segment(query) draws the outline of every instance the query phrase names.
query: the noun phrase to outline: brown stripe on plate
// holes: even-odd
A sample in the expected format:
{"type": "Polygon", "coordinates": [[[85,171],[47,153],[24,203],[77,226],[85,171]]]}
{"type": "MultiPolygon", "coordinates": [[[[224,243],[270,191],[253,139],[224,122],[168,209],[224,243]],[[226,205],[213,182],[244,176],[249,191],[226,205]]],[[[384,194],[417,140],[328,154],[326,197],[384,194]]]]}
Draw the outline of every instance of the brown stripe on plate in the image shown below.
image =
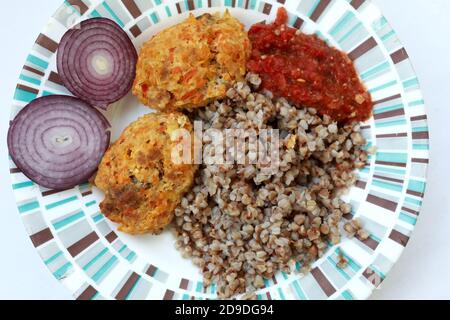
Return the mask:
{"type": "Polygon", "coordinates": [[[266,294],[267,300],[272,300],[270,293],[271,292],[267,292],[266,294]]]}
{"type": "Polygon", "coordinates": [[[357,9],[366,1],[364,0],[352,0],[350,4],[356,9],[357,9]]]}
{"type": "Polygon", "coordinates": [[[412,162],[418,163],[427,164],[429,163],[429,159],[428,159],[412,158],[412,162]]]}
{"type": "Polygon", "coordinates": [[[23,68],[23,69],[36,74],[40,76],[44,76],[45,74],[45,73],[39,70],[33,68],[29,66],[25,65],[23,68]]]}
{"type": "Polygon", "coordinates": [[[53,53],[55,53],[58,48],[58,43],[51,39],[45,35],[44,34],[40,34],[37,39],[36,41],[36,45],[37,44],[44,48],[53,53]]]}
{"type": "Polygon", "coordinates": [[[299,17],[297,17],[297,18],[293,26],[295,27],[293,28],[299,29],[301,28],[304,22],[304,20],[299,17]]]}
{"type": "Polygon", "coordinates": [[[337,291],[336,290],[330,282],[318,267],[315,268],[310,271],[312,275],[315,279],[319,285],[328,297],[335,293],[337,291]]]}
{"type": "Polygon", "coordinates": [[[376,138],[394,138],[407,137],[407,133],[394,133],[392,134],[384,134],[376,135],[376,138]]]}
{"type": "Polygon", "coordinates": [[[173,300],[174,294],[175,294],[174,291],[170,290],[166,290],[165,294],[164,295],[163,300],[173,300]]]}
{"type": "Polygon", "coordinates": [[[180,3],[176,3],[176,6],[178,14],[181,14],[182,13],[180,3]]]}
{"type": "Polygon", "coordinates": [[[372,127],[369,125],[363,125],[365,126],[361,126],[360,129],[363,130],[369,129],[372,127]]]}
{"type": "Polygon", "coordinates": [[[374,119],[378,120],[379,119],[383,119],[398,116],[405,115],[404,108],[390,111],[377,114],[374,114],[374,119]]]}
{"type": "Polygon", "coordinates": [[[391,211],[395,212],[395,211],[397,207],[397,203],[394,202],[389,200],[385,199],[369,194],[367,197],[367,201],[371,203],[386,209],[391,211]]]}
{"type": "Polygon", "coordinates": [[[377,241],[370,237],[364,240],[363,240],[358,236],[356,236],[357,239],[371,249],[375,251],[379,244],[377,241]]]}
{"type": "Polygon", "coordinates": [[[405,49],[406,48],[403,48],[391,54],[391,57],[394,63],[394,64],[398,64],[398,63],[403,61],[409,58],[409,57],[405,49]]]}
{"type": "Polygon", "coordinates": [[[381,283],[383,280],[380,276],[371,269],[369,268],[368,268],[363,272],[363,276],[368,280],[376,287],[378,287],[381,283]]]}
{"type": "Polygon", "coordinates": [[[345,219],[349,221],[353,219],[353,214],[351,213],[346,213],[348,214],[344,214],[343,217],[345,219]]]}
{"type": "Polygon", "coordinates": [[[10,171],[11,174],[22,173],[22,171],[18,168],[11,168],[10,171]]]}
{"type": "Polygon", "coordinates": [[[143,33],[142,32],[137,24],[135,25],[134,26],[130,28],[130,31],[134,37],[138,37],[138,36],[143,33]]]}
{"type": "Polygon", "coordinates": [[[399,163],[395,162],[381,161],[378,160],[374,163],[388,166],[405,167],[406,167],[406,163],[399,163]]]}
{"type": "Polygon", "coordinates": [[[403,246],[406,246],[409,240],[409,237],[398,231],[394,229],[389,236],[389,238],[403,246]]]}
{"type": "Polygon", "coordinates": [[[68,4],[69,3],[77,9],[80,13],[82,16],[87,10],[88,12],[88,8],[85,3],[81,0],[68,0],[68,4]]]}
{"type": "Polygon", "coordinates": [[[387,102],[392,100],[399,99],[401,98],[401,94],[396,94],[398,95],[395,95],[381,99],[373,102],[374,105],[376,105],[387,102]]]}
{"type": "Polygon", "coordinates": [[[83,198],[84,197],[92,194],[92,191],[90,190],[85,192],[84,192],[81,194],[83,198]]]}
{"type": "Polygon", "coordinates": [[[123,286],[119,291],[115,297],[115,299],[120,300],[124,300],[130,292],[132,288],[133,288],[140,277],[137,273],[133,272],[127,280],[123,286]]]}
{"type": "Polygon", "coordinates": [[[32,242],[35,247],[38,247],[47,242],[53,239],[53,235],[50,229],[48,228],[47,228],[43,230],[30,236],[30,238],[32,242]]]}
{"type": "Polygon", "coordinates": [[[272,9],[272,5],[268,3],[265,3],[263,7],[263,13],[267,15],[270,15],[272,9]]]}
{"type": "Polygon", "coordinates": [[[133,18],[137,18],[142,14],[139,8],[135,2],[134,0],[121,0],[124,5],[133,17],[133,18]]]}
{"type": "Polygon", "coordinates": [[[212,7],[212,0],[208,0],[208,7],[212,7]]]}
{"type": "Polygon", "coordinates": [[[400,179],[396,179],[392,178],[379,175],[375,175],[372,177],[388,181],[399,183],[403,184],[404,181],[400,179]]]}
{"type": "Polygon", "coordinates": [[[58,73],[52,71],[49,75],[48,80],[54,83],[59,85],[64,86],[64,85],[58,73]]]}
{"type": "Polygon", "coordinates": [[[285,4],[286,0],[277,0],[278,3],[285,4]]]}
{"type": "Polygon", "coordinates": [[[99,238],[96,232],[94,231],[77,242],[71,246],[67,249],[69,253],[73,257],[75,257],[98,240],[99,238]]]}
{"type": "Polygon", "coordinates": [[[250,0],[246,0],[245,3],[245,9],[248,9],[250,0]]]}
{"type": "Polygon", "coordinates": [[[361,44],[351,52],[348,55],[350,59],[354,61],[369,51],[377,46],[377,44],[376,40],[372,37],[368,39],[361,44]]]}
{"type": "Polygon", "coordinates": [[[188,0],[187,2],[188,6],[188,10],[191,11],[195,10],[195,8],[194,1],[192,0],[188,0]]]}
{"type": "Polygon", "coordinates": [[[277,280],[275,276],[275,274],[272,278],[273,281],[275,285],[277,284],[277,280]]]}
{"type": "Polygon", "coordinates": [[[412,139],[429,139],[429,132],[425,131],[427,132],[413,132],[412,135],[412,139]]]}
{"type": "Polygon", "coordinates": [[[234,7],[236,7],[236,0],[232,0],[231,6],[234,7]]]}
{"type": "Polygon", "coordinates": [[[15,87],[18,89],[29,92],[34,94],[38,94],[39,92],[39,90],[33,88],[20,84],[19,84],[15,87]]]}
{"type": "Polygon", "coordinates": [[[419,214],[419,212],[412,209],[406,207],[402,207],[401,210],[402,210],[415,215],[418,216],[419,214]]]}
{"type": "Polygon", "coordinates": [[[357,180],[355,184],[355,186],[361,189],[365,189],[365,188],[367,184],[367,182],[359,180],[357,180]]]}
{"type": "Polygon", "coordinates": [[[419,116],[415,116],[410,118],[411,121],[414,121],[427,120],[427,115],[421,115],[419,116]]]}
{"type": "Polygon", "coordinates": [[[62,192],[69,190],[71,189],[64,189],[62,190],[51,190],[45,191],[41,193],[43,197],[44,197],[56,194],[62,192]]]}
{"type": "Polygon", "coordinates": [[[98,292],[95,288],[90,285],[75,299],[78,300],[84,300],[82,301],[91,300],[98,292]]]}
{"type": "Polygon", "coordinates": [[[317,22],[317,21],[328,6],[331,2],[331,0],[321,0],[311,15],[310,18],[312,21],[317,22]]]}
{"type": "Polygon", "coordinates": [[[180,287],[182,289],[186,290],[188,289],[189,281],[189,280],[183,278],[180,282],[179,288],[180,287]]]}
{"type": "Polygon", "coordinates": [[[115,240],[116,240],[118,236],[117,235],[113,230],[112,232],[111,232],[105,237],[108,242],[111,243],[115,240]]]}
{"type": "Polygon", "coordinates": [[[413,190],[409,190],[409,189],[405,192],[408,194],[419,197],[423,197],[424,195],[424,193],[422,192],[418,192],[413,190]]]}
{"type": "Polygon", "coordinates": [[[146,274],[152,277],[153,277],[157,269],[155,266],[151,265],[150,265],[146,271],[146,274]]]}

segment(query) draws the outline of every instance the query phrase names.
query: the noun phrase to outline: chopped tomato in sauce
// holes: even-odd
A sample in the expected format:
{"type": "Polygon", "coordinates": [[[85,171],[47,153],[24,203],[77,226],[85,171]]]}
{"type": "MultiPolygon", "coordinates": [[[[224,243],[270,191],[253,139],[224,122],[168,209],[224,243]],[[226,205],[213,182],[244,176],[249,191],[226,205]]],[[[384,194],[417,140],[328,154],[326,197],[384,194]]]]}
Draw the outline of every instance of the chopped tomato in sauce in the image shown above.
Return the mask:
{"type": "Polygon", "coordinates": [[[363,121],[368,119],[372,113],[373,105],[371,96],[359,79],[353,63],[345,53],[331,47],[315,35],[307,35],[293,28],[286,26],[288,17],[285,9],[281,8],[278,12],[276,21],[270,25],[261,23],[253,25],[249,31],[249,37],[252,43],[252,54],[247,66],[250,71],[259,74],[262,80],[262,87],[270,91],[277,97],[284,97],[291,102],[302,106],[315,108],[320,114],[326,114],[336,121],[341,122],[363,121]]]}

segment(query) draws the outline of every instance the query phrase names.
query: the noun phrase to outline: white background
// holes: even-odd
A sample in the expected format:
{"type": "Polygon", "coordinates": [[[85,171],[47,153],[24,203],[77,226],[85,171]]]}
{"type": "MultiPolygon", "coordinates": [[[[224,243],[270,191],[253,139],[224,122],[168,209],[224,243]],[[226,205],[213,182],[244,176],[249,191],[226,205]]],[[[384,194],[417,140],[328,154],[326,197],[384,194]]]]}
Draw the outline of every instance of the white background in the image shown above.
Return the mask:
{"type": "MultiPolygon", "coordinates": [[[[427,105],[427,110],[431,132],[431,165],[429,171],[427,191],[423,209],[415,231],[403,255],[383,283],[381,288],[373,294],[372,299],[439,299],[450,298],[450,204],[450,88],[448,79],[450,75],[450,0],[373,0],[381,9],[398,34],[408,51],[419,77],[427,105]]],[[[47,270],[32,245],[17,214],[10,185],[9,172],[7,162],[6,134],[9,120],[9,108],[16,81],[31,46],[50,15],[58,8],[63,0],[16,0],[2,2],[1,8],[2,14],[1,29],[0,60],[2,64],[0,83],[0,299],[71,299],[71,295],[53,277],[47,270]]]]}

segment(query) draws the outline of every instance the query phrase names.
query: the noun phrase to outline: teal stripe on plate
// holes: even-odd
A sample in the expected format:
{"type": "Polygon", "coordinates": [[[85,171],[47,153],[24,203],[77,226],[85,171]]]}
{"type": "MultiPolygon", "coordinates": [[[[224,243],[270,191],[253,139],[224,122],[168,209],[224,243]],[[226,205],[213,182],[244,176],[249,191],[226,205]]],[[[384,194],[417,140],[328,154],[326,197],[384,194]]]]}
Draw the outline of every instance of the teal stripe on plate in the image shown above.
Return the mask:
{"type": "Polygon", "coordinates": [[[382,122],[378,121],[375,121],[375,126],[378,127],[386,127],[402,125],[406,125],[406,120],[404,119],[400,119],[398,120],[386,121],[382,122]]]}
{"type": "Polygon", "coordinates": [[[376,236],[372,234],[371,233],[370,238],[371,238],[377,242],[381,242],[381,239],[376,236]]]}
{"type": "Polygon", "coordinates": [[[375,171],[380,171],[384,172],[397,174],[399,175],[403,175],[407,172],[405,170],[397,169],[388,168],[386,167],[376,166],[375,169],[375,171]]]}
{"type": "Polygon", "coordinates": [[[116,22],[117,22],[123,29],[125,25],[124,24],[122,21],[117,15],[106,2],[103,2],[102,4],[103,6],[116,22]]]}
{"type": "Polygon", "coordinates": [[[109,251],[107,250],[109,249],[105,248],[99,253],[90,261],[83,267],[83,270],[86,271],[97,261],[105,254],[109,251]]]}
{"type": "Polygon", "coordinates": [[[116,256],[112,256],[92,277],[92,280],[96,282],[98,282],[102,277],[114,264],[118,259],[116,256]]]}
{"type": "Polygon", "coordinates": [[[182,299],[183,300],[190,300],[190,296],[187,294],[183,294],[182,299]]]}
{"type": "Polygon", "coordinates": [[[413,149],[418,150],[429,150],[429,145],[427,144],[413,144],[413,149]]]}
{"type": "Polygon", "coordinates": [[[224,0],[224,5],[230,7],[232,6],[232,0],[224,0]]]}
{"type": "Polygon", "coordinates": [[[419,192],[423,192],[425,190],[426,184],[425,182],[414,180],[410,180],[408,184],[408,189],[411,190],[419,192]]]}
{"type": "Polygon", "coordinates": [[[48,63],[42,59],[35,56],[31,54],[27,56],[27,61],[44,69],[47,69],[49,64],[48,63]]]}
{"type": "Polygon", "coordinates": [[[372,182],[372,185],[382,188],[387,189],[392,191],[401,192],[403,189],[404,188],[400,185],[398,185],[374,179],[372,182]]]}
{"type": "Polygon", "coordinates": [[[123,245],[118,252],[121,253],[127,248],[127,245],[123,245]]]}
{"type": "Polygon", "coordinates": [[[335,252],[338,256],[339,254],[342,255],[347,261],[349,266],[356,272],[358,272],[361,268],[361,266],[357,263],[344,252],[339,248],[337,248],[335,252]]]}
{"type": "Polygon", "coordinates": [[[420,127],[414,127],[412,128],[412,132],[428,132],[429,130],[428,126],[422,126],[420,127]]]}
{"type": "Polygon", "coordinates": [[[382,71],[389,69],[390,65],[389,62],[384,62],[362,73],[360,76],[362,80],[365,80],[370,77],[382,71]]]}
{"type": "Polygon", "coordinates": [[[281,288],[278,288],[278,292],[280,297],[282,300],[286,300],[286,299],[283,292],[281,288]]]}
{"type": "Polygon", "coordinates": [[[104,217],[104,215],[100,213],[99,213],[91,218],[94,220],[92,221],[97,222],[103,219],[104,217]]]}
{"type": "Polygon", "coordinates": [[[96,10],[93,10],[90,15],[93,17],[101,17],[100,13],[96,10]]]}
{"type": "Polygon", "coordinates": [[[38,201],[34,201],[32,202],[31,202],[21,205],[18,206],[19,213],[23,213],[39,208],[40,206],[38,201]]]}
{"type": "Polygon", "coordinates": [[[166,5],[165,9],[167,16],[170,17],[172,16],[172,14],[169,7],[167,6],[166,5]]]}
{"type": "Polygon", "coordinates": [[[406,88],[416,85],[420,84],[418,83],[418,79],[416,78],[412,78],[414,79],[411,79],[403,81],[403,86],[406,88]]]}
{"type": "Polygon", "coordinates": [[[24,181],[26,182],[16,183],[12,185],[13,190],[21,189],[24,188],[33,186],[35,184],[31,181],[24,181]]]}
{"type": "Polygon", "coordinates": [[[64,252],[60,251],[58,252],[49,258],[44,261],[45,264],[48,265],[54,261],[59,257],[63,255],[63,253],[64,252]]]}
{"type": "Polygon", "coordinates": [[[411,107],[423,105],[425,104],[425,101],[423,100],[419,100],[411,102],[407,105],[411,107]]]}
{"type": "Polygon", "coordinates": [[[350,280],[351,278],[343,269],[338,267],[336,262],[330,257],[332,256],[328,256],[327,259],[334,269],[346,279],[346,280],[350,280]]]}
{"type": "Polygon", "coordinates": [[[255,10],[256,6],[257,0],[250,0],[250,3],[249,8],[253,10],[255,10]]]}
{"type": "Polygon", "coordinates": [[[197,292],[201,293],[203,290],[203,283],[201,282],[197,282],[196,288],[196,292],[197,292]]]}
{"type": "Polygon", "coordinates": [[[71,223],[76,221],[85,216],[83,211],[80,211],[60,221],[53,223],[54,228],[57,230],[58,230],[66,226],[71,223]]]}
{"type": "Polygon", "coordinates": [[[345,40],[349,38],[352,34],[362,26],[362,24],[360,21],[359,23],[355,25],[352,29],[347,32],[343,37],[338,40],[338,43],[342,44],[345,40]]]}
{"type": "Polygon", "coordinates": [[[334,37],[354,16],[354,14],[350,11],[348,11],[338,22],[330,31],[329,34],[334,37]]]}
{"type": "Polygon", "coordinates": [[[391,162],[402,163],[406,163],[408,158],[408,155],[404,153],[391,153],[381,152],[377,152],[376,155],[376,159],[380,161],[391,162]]]}
{"type": "Polygon", "coordinates": [[[387,40],[396,34],[395,33],[392,29],[391,31],[382,36],[381,39],[383,42],[387,40]]]}
{"type": "Polygon", "coordinates": [[[42,93],[42,96],[46,96],[55,95],[55,93],[48,91],[44,90],[42,93]]]}
{"type": "Polygon", "coordinates": [[[417,219],[413,217],[402,212],[401,212],[399,216],[399,219],[407,223],[412,225],[416,225],[417,219]]]}
{"type": "Polygon", "coordinates": [[[304,300],[308,299],[307,298],[302,289],[298,281],[299,280],[295,280],[292,284],[293,284],[294,289],[296,292],[299,298],[299,299],[304,300]]]}
{"type": "Polygon", "coordinates": [[[30,92],[17,88],[15,91],[14,98],[16,100],[24,102],[30,102],[36,98],[38,96],[34,93],[30,92]]]}
{"type": "Polygon", "coordinates": [[[374,114],[378,114],[386,112],[395,110],[400,109],[404,107],[404,105],[400,103],[401,104],[398,104],[390,106],[379,108],[374,108],[374,114]]]}
{"type": "Polygon", "coordinates": [[[420,207],[422,205],[422,201],[408,197],[406,197],[405,200],[405,202],[410,203],[416,205],[420,207]]]}
{"type": "Polygon", "coordinates": [[[370,93],[374,93],[390,87],[396,85],[398,82],[396,80],[392,80],[394,81],[391,81],[382,85],[376,87],[369,90],[370,93]]]}
{"type": "Polygon", "coordinates": [[[87,203],[86,202],[86,207],[89,207],[97,203],[95,202],[97,201],[93,200],[91,201],[87,203]]]}
{"type": "Polygon", "coordinates": [[[126,260],[130,261],[131,263],[132,259],[136,256],[136,253],[134,252],[130,252],[126,258],[126,260]]]}
{"type": "Polygon", "coordinates": [[[73,196],[66,199],[61,200],[47,205],[44,207],[49,210],[57,207],[71,202],[77,200],[77,196],[73,196]]]}
{"type": "Polygon", "coordinates": [[[202,0],[197,0],[197,7],[196,5],[197,9],[199,9],[203,7],[202,2],[202,0]]]}
{"type": "Polygon", "coordinates": [[[65,0],[64,3],[66,6],[67,7],[71,9],[73,13],[77,13],[75,14],[80,15],[79,11],[74,8],[67,0],[65,0]]]}
{"type": "Polygon", "coordinates": [[[156,5],[160,5],[162,2],[162,0],[154,0],[154,1],[156,5]]]}
{"type": "Polygon", "coordinates": [[[41,83],[41,81],[37,79],[21,74],[19,78],[20,79],[27,82],[37,85],[40,85],[41,83]]]}
{"type": "Polygon", "coordinates": [[[72,264],[69,262],[67,262],[67,263],[54,272],[53,274],[55,277],[56,278],[60,280],[60,279],[64,277],[67,272],[72,268],[72,264]]]}
{"type": "Polygon", "coordinates": [[[353,295],[352,297],[351,293],[347,290],[343,292],[342,295],[344,299],[349,300],[353,300],[353,295]]]}
{"type": "Polygon", "coordinates": [[[151,15],[150,13],[150,17],[154,24],[156,24],[160,21],[159,20],[157,15],[154,11],[151,15]]]}
{"type": "Polygon", "coordinates": [[[370,265],[370,267],[381,279],[385,279],[385,277],[386,277],[384,273],[379,270],[376,266],[372,265],[370,265]]]}

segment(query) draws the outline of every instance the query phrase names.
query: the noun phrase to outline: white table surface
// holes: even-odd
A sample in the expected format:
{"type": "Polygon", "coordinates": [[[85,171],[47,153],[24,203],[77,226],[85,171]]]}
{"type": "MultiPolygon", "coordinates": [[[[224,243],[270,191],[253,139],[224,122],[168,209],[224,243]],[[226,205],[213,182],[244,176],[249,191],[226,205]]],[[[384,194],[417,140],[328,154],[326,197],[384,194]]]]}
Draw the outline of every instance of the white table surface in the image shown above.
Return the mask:
{"type": "MultiPolygon", "coordinates": [[[[445,185],[450,179],[450,101],[449,97],[450,53],[450,0],[372,0],[379,6],[398,34],[408,51],[419,77],[427,105],[431,135],[431,158],[426,195],[422,212],[415,231],[404,253],[380,288],[373,294],[372,299],[450,299],[450,279],[448,275],[450,268],[450,187],[445,185]]],[[[0,211],[1,218],[0,227],[0,299],[71,299],[71,295],[47,270],[32,245],[17,214],[9,181],[7,159],[6,135],[9,117],[9,107],[19,73],[32,44],[49,17],[63,0],[15,0],[2,3],[1,39],[0,60],[3,64],[0,88],[0,211]]]]}

